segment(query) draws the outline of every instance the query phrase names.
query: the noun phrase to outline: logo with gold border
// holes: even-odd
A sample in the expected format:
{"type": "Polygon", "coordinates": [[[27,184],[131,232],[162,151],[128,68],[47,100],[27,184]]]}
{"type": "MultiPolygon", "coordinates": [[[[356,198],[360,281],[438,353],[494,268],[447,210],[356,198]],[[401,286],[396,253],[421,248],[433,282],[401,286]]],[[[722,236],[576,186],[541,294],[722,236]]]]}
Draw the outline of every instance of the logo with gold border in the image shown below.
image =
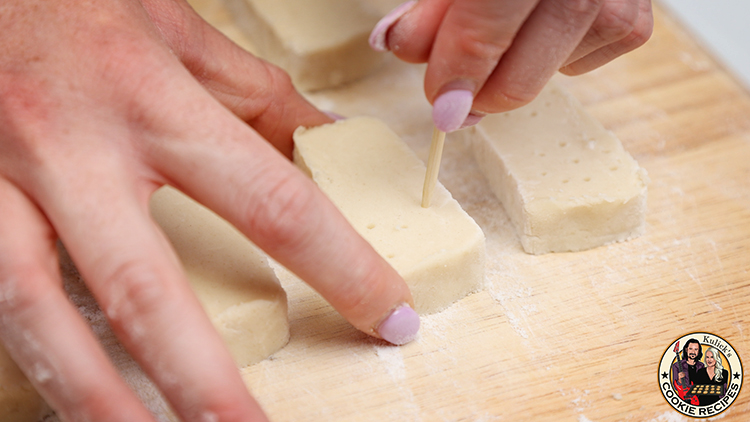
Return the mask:
{"type": "Polygon", "coordinates": [[[660,390],[667,403],[676,411],[686,416],[694,418],[704,418],[715,417],[729,408],[739,396],[743,380],[743,370],[739,355],[729,342],[715,334],[704,332],[694,332],[678,338],[665,350],[659,365],[659,380],[660,390]]]}

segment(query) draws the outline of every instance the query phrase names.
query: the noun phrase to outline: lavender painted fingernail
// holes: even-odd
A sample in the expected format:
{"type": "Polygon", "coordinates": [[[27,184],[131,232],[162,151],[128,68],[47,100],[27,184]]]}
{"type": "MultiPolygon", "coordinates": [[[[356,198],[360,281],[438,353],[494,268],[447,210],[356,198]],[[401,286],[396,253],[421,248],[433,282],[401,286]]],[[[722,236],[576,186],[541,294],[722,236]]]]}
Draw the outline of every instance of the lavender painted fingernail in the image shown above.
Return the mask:
{"type": "Polygon", "coordinates": [[[417,2],[416,0],[411,0],[402,4],[394,9],[381,19],[375,26],[369,37],[369,45],[376,51],[381,52],[385,52],[389,50],[386,40],[387,33],[391,26],[397,22],[401,17],[415,6],[417,2]]]}
{"type": "Polygon", "coordinates": [[[440,130],[444,132],[451,132],[461,128],[464,123],[469,116],[473,101],[473,92],[466,90],[451,90],[440,95],[434,102],[432,115],[435,126],[440,130]]]}
{"type": "Polygon", "coordinates": [[[420,320],[418,315],[409,305],[405,304],[395,309],[378,327],[376,332],[385,340],[396,345],[400,345],[408,343],[416,338],[420,325],[420,320]]]}
{"type": "Polygon", "coordinates": [[[472,112],[469,113],[469,114],[462,124],[460,128],[461,129],[476,125],[477,124],[483,119],[484,115],[479,115],[472,112]]]}

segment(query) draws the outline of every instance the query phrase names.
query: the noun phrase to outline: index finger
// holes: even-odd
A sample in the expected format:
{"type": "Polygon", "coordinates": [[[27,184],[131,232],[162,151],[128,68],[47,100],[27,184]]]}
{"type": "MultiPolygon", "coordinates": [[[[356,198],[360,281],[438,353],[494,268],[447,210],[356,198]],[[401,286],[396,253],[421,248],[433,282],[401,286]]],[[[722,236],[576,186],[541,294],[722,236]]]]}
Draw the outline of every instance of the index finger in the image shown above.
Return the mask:
{"type": "Polygon", "coordinates": [[[204,91],[199,91],[188,101],[202,103],[206,112],[186,125],[174,125],[167,129],[173,134],[171,142],[161,142],[150,148],[152,165],[176,187],[228,220],[262,249],[313,287],[343,316],[354,326],[365,333],[399,344],[412,340],[418,328],[418,316],[413,310],[413,300],[404,280],[351,226],[330,200],[300,171],[256,132],[216,103],[204,91]]]}

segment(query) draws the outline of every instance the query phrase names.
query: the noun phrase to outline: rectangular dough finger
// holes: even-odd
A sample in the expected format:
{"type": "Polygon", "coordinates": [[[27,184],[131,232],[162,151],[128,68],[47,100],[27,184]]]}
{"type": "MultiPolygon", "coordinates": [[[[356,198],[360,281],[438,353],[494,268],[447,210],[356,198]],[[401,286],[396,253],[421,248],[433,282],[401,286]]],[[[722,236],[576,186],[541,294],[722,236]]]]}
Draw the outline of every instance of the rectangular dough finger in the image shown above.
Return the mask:
{"type": "Polygon", "coordinates": [[[646,173],[624,149],[618,138],[584,110],[580,102],[552,81],[533,102],[523,107],[506,113],[486,116],[472,131],[474,155],[481,169],[515,227],[524,250],[532,255],[553,252],[579,251],[640,236],[644,229],[648,178],[646,173]]]}
{"type": "Polygon", "coordinates": [[[382,122],[373,118],[357,117],[310,129],[300,128],[295,132],[295,163],[309,175],[337,206],[352,225],[402,276],[411,289],[418,313],[431,313],[440,311],[464,296],[479,289],[483,283],[485,254],[484,235],[480,228],[441,184],[436,187],[430,208],[421,208],[421,195],[426,170],[424,164],[405,143],[382,122]]]}
{"type": "Polygon", "coordinates": [[[369,33],[378,21],[379,15],[360,0],[225,0],[227,8],[231,10],[238,26],[248,36],[259,56],[284,69],[289,73],[296,87],[303,90],[315,90],[334,87],[360,78],[371,72],[382,62],[383,56],[370,48],[368,42],[369,33]]]}

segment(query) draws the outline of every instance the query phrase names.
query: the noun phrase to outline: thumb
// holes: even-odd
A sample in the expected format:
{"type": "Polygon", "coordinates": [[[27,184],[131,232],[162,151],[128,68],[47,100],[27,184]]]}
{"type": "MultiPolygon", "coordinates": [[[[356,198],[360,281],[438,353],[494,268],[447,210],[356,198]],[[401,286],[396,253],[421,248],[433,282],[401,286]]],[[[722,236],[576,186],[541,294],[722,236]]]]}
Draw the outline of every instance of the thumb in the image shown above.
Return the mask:
{"type": "Polygon", "coordinates": [[[294,87],[288,74],[281,69],[254,56],[237,45],[208,23],[194,11],[188,3],[183,0],[175,1],[147,0],[144,5],[165,41],[192,74],[213,96],[233,113],[248,124],[286,156],[290,159],[293,151],[292,133],[299,126],[310,127],[332,122],[332,118],[319,110],[302,97],[294,87]]]}

